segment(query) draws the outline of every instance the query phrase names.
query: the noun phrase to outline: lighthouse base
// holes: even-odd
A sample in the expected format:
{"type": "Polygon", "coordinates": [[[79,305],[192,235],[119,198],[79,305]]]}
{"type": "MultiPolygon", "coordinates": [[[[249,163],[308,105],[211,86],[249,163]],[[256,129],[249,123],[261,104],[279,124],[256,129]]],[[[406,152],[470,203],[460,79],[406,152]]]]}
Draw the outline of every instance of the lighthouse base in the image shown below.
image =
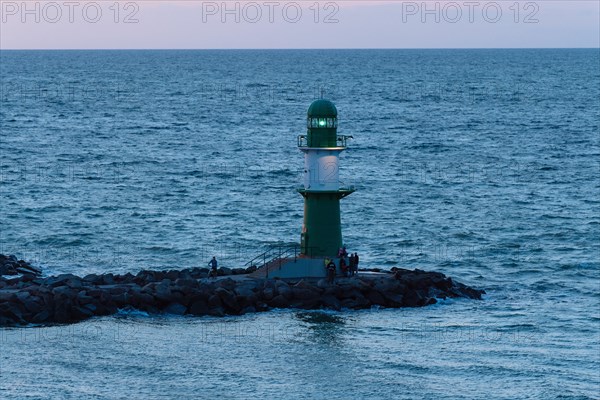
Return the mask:
{"type": "MultiPolygon", "coordinates": [[[[275,278],[287,279],[292,278],[325,278],[327,274],[325,266],[325,257],[321,258],[313,257],[292,257],[288,259],[280,259],[274,260],[250,275],[255,278],[266,278],[270,279],[275,278]]],[[[339,268],[339,259],[334,259],[337,269],[336,275],[341,275],[339,268]]]]}

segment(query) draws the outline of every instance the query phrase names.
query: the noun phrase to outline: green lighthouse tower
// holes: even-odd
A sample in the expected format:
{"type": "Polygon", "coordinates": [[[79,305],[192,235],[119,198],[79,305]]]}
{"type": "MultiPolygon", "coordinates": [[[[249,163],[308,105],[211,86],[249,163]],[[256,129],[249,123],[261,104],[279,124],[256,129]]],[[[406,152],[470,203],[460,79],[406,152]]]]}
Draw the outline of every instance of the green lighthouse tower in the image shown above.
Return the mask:
{"type": "Polygon", "coordinates": [[[341,228],[340,209],[340,200],[354,191],[353,187],[342,187],[339,180],[339,154],[346,149],[347,140],[352,136],[341,136],[337,134],[337,109],[331,101],[323,99],[315,100],[310,106],[307,115],[307,134],[298,136],[298,146],[305,156],[304,179],[304,186],[297,191],[304,197],[304,219],[301,237],[301,254],[310,257],[335,257],[339,249],[343,245],[341,228]]]}
{"type": "Polygon", "coordinates": [[[339,160],[341,152],[345,150],[347,142],[352,136],[337,135],[338,120],[336,106],[330,101],[320,98],[310,105],[307,115],[307,135],[298,135],[298,147],[304,154],[303,186],[297,190],[304,197],[304,215],[300,247],[296,244],[291,248],[283,248],[279,247],[269,250],[250,261],[247,265],[262,264],[251,276],[263,278],[319,278],[326,277],[325,258],[331,257],[339,270],[338,250],[343,246],[340,212],[340,200],[354,192],[354,188],[341,186],[339,178],[339,160]]]}

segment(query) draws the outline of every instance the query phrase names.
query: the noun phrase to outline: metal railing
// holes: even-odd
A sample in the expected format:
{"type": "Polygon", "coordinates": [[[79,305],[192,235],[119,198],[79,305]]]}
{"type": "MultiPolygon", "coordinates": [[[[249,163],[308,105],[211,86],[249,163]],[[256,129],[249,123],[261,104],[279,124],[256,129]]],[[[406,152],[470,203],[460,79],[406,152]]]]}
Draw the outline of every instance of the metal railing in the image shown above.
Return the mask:
{"type": "MultiPolygon", "coordinates": [[[[353,139],[353,136],[343,135],[337,135],[337,147],[347,147],[347,142],[349,139],[353,139]]],[[[308,141],[308,135],[299,135],[297,139],[298,141],[298,147],[310,147],[308,141]]]]}
{"type": "MultiPolygon", "coordinates": [[[[269,271],[272,267],[274,261],[276,266],[281,269],[283,262],[293,257],[295,263],[301,252],[301,248],[299,244],[287,245],[273,245],[268,249],[245,264],[245,268],[256,266],[258,271],[264,267],[265,273],[265,278],[268,278],[269,271]]],[[[312,253],[312,248],[308,247],[309,254],[312,253]]]]}
{"type": "Polygon", "coordinates": [[[339,189],[343,191],[346,191],[351,193],[357,190],[354,184],[348,184],[345,182],[340,180],[339,183],[339,189]]]}
{"type": "MultiPolygon", "coordinates": [[[[281,268],[282,260],[289,257],[293,254],[295,262],[299,254],[300,247],[297,243],[293,245],[273,245],[268,249],[245,264],[245,268],[256,266],[257,270],[262,268],[266,266],[273,261],[278,260],[279,262],[279,268],[281,268]]],[[[268,279],[268,267],[266,270],[266,276],[268,279]]]]}

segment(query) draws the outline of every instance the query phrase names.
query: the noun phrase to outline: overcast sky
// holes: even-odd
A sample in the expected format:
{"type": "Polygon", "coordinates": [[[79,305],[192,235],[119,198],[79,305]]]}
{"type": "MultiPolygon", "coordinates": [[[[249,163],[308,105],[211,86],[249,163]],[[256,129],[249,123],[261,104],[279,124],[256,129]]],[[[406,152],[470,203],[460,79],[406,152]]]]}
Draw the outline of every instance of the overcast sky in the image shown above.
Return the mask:
{"type": "Polygon", "coordinates": [[[128,1],[102,0],[94,2],[65,0],[53,1],[1,1],[0,49],[121,49],[125,48],[156,49],[303,48],[493,48],[600,47],[599,1],[568,1],[554,0],[532,1],[369,1],[245,1],[224,3],[220,1],[128,1]]]}

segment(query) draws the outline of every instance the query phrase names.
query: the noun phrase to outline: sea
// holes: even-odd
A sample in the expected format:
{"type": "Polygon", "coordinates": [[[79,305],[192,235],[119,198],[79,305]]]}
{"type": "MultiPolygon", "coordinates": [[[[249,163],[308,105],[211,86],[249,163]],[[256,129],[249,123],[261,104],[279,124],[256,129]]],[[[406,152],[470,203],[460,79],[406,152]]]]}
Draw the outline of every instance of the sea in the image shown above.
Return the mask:
{"type": "Polygon", "coordinates": [[[353,136],[340,158],[340,180],[357,191],[341,201],[343,236],[348,251],[360,254],[362,267],[388,269],[394,267],[440,271],[456,280],[487,291],[483,300],[449,299],[423,308],[326,311],[281,310],[223,318],[156,315],[127,311],[70,325],[0,328],[0,399],[29,399],[600,399],[600,51],[595,49],[424,50],[25,51],[0,51],[0,253],[12,254],[42,268],[45,275],[132,272],[206,266],[213,255],[222,266],[237,268],[269,249],[300,242],[304,201],[296,190],[301,184],[303,157],[297,137],[306,133],[306,112],[312,100],[330,98],[339,110],[339,134],[353,136]]]}

